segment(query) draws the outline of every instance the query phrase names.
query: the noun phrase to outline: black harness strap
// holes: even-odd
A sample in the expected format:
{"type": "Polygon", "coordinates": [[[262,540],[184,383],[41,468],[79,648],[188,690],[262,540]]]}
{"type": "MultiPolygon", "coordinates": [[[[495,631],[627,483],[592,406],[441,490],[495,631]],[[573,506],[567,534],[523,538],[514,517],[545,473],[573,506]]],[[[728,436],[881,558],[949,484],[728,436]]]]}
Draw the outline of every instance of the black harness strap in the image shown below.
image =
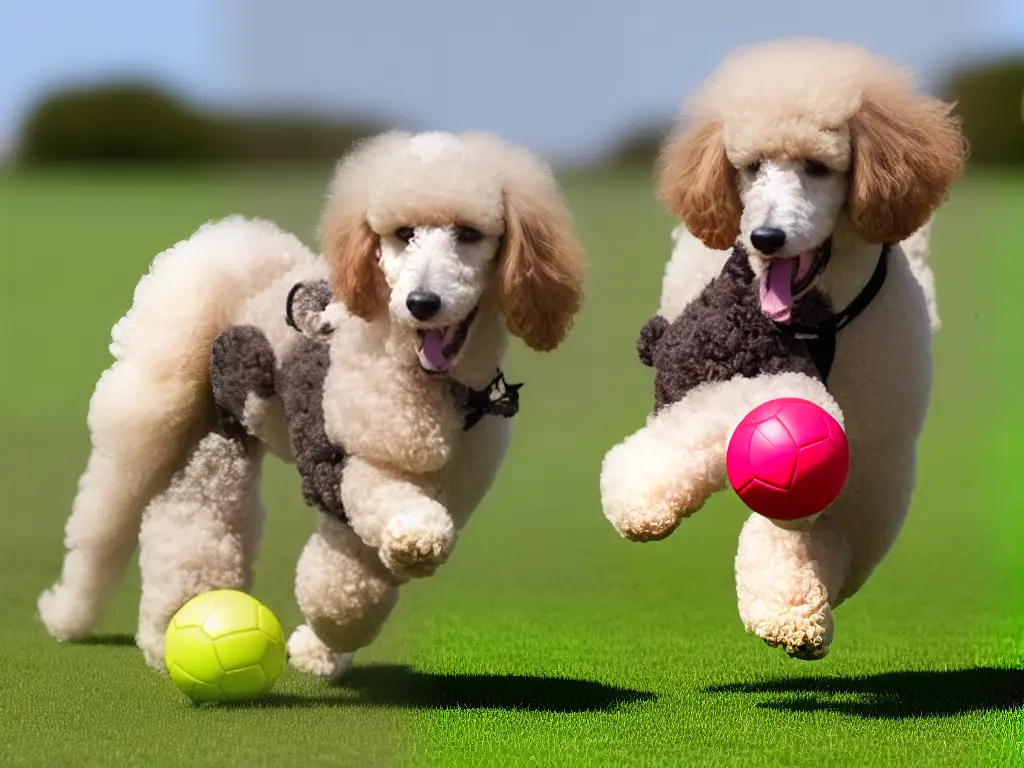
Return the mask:
{"type": "Polygon", "coordinates": [[[884,244],[877,265],[870,279],[863,289],[846,308],[814,326],[806,326],[798,324],[777,324],[782,331],[791,335],[791,338],[804,340],[823,383],[827,386],[828,380],[836,353],[837,334],[861,314],[877,296],[884,284],[887,274],[888,258],[891,248],[890,244],[884,244]]]}
{"type": "Polygon", "coordinates": [[[519,410],[519,390],[524,384],[510,384],[505,381],[503,372],[499,371],[489,385],[484,390],[475,390],[453,381],[453,387],[465,414],[464,431],[471,430],[485,415],[492,415],[511,419],[519,410]]]}

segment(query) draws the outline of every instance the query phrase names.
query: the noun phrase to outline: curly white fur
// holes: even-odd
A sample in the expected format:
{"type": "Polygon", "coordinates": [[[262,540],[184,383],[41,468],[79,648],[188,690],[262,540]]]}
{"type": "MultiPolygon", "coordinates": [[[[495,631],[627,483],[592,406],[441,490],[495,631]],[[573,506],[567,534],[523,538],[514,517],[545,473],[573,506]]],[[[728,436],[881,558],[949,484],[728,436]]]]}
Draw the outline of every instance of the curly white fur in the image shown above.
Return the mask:
{"type": "Polygon", "coordinates": [[[887,280],[869,307],[841,333],[827,391],[819,381],[789,373],[701,386],[649,418],[647,425],[608,452],[601,474],[604,513],[622,536],[639,542],[663,539],[726,483],[725,456],[731,430],[754,405],[781,396],[803,397],[821,405],[843,423],[851,446],[851,471],[845,488],[831,507],[813,518],[784,526],[753,514],[742,530],[736,561],[737,598],[745,629],[798,658],[817,659],[828,654],[834,631],[832,609],[859,590],[893,545],[905,519],[916,479],[916,450],[929,403],[932,370],[931,335],[940,328],[934,280],[928,261],[932,211],[962,164],[960,138],[945,106],[913,94],[909,75],[851,46],[820,41],[786,41],[747,48],[726,61],[692,102],[690,115],[707,122],[667,146],[661,182],[669,206],[699,226],[701,240],[682,226],[673,231],[673,252],[664,274],[659,313],[672,322],[720,271],[729,253],[709,246],[734,236],[747,248],[754,273],[762,282],[772,259],[796,257],[831,243],[831,257],[805,289],[817,288],[837,311],[847,306],[867,283],[878,260],[880,245],[857,228],[848,209],[860,173],[862,191],[874,180],[883,179],[875,198],[857,200],[865,222],[879,209],[882,222],[893,225],[884,185],[895,177],[922,178],[930,193],[900,215],[918,224],[915,232],[891,248],[887,280]],[[850,150],[865,125],[851,126],[858,119],[875,120],[881,110],[889,110],[884,127],[858,139],[872,161],[850,150]],[[773,227],[784,235],[785,243],[767,253],[758,253],[755,229],[773,227]],[[885,132],[905,114],[914,127],[913,140],[885,132]],[[886,142],[908,144],[887,154],[886,142]],[[934,161],[928,142],[937,135],[934,161]],[[708,211],[724,210],[717,220],[708,211]]]}
{"type": "Polygon", "coordinates": [[[723,488],[726,478],[723,450],[736,427],[750,410],[766,400],[783,397],[798,397],[815,402],[842,423],[843,414],[821,383],[801,374],[783,374],[749,379],[737,378],[723,384],[710,384],[699,387],[682,400],[667,407],[649,419],[648,424],[611,450],[605,457],[601,477],[601,491],[605,514],[623,537],[638,541],[658,540],[668,536],[683,519],[701,508],[711,494],[723,488]]]}
{"type": "MultiPolygon", "coordinates": [[[[335,676],[348,669],[354,652],[372,642],[392,611],[402,582],[431,574],[450,557],[457,535],[492,484],[509,447],[510,423],[488,415],[467,433],[451,386],[483,388],[499,370],[509,341],[505,310],[523,300],[533,305],[558,288],[549,327],[517,318],[531,347],[550,349],[559,344],[579,306],[583,257],[549,169],[526,151],[484,134],[385,134],[357,149],[339,165],[324,220],[338,214],[376,228],[372,268],[349,297],[373,296],[377,273],[390,294],[382,312],[370,318],[358,316],[340,299],[303,324],[303,332],[327,344],[330,364],[322,399],[326,435],[349,454],[340,490],[349,524],[322,515],[297,564],[295,593],[306,621],[287,643],[293,665],[318,675],[335,676]],[[450,365],[444,375],[426,367],[422,338],[435,330],[443,334],[450,365]],[[439,309],[427,318],[414,316],[410,296],[420,290],[438,295],[439,309]]],[[[162,669],[163,637],[168,621],[180,606],[201,591],[217,588],[249,589],[264,516],[257,485],[264,451],[294,461],[281,399],[248,394],[240,420],[259,445],[247,448],[216,433],[209,358],[215,337],[229,325],[252,325],[262,332],[280,362],[302,336],[285,323],[286,298],[296,282],[334,278],[338,268],[269,223],[234,217],[205,227],[155,260],[150,274],[140,281],[132,307],[111,333],[115,364],[98,382],[89,413],[93,447],[68,524],[62,579],[39,599],[40,615],[50,634],[61,640],[90,633],[138,540],[143,583],[137,640],[151,666],[162,669]]]]}
{"type": "Polygon", "coordinates": [[[245,301],[315,258],[301,242],[270,224],[236,217],[204,226],[190,238],[156,257],[148,273],[138,284],[131,309],[112,331],[113,366],[102,374],[90,402],[88,420],[93,447],[66,528],[65,545],[68,550],[59,582],[39,598],[39,614],[51,635],[62,640],[85,636],[99,623],[105,601],[136,547],[143,513],[150,500],[165,487],[213,423],[212,398],[209,392],[209,351],[218,332],[242,311],[245,301]]]}

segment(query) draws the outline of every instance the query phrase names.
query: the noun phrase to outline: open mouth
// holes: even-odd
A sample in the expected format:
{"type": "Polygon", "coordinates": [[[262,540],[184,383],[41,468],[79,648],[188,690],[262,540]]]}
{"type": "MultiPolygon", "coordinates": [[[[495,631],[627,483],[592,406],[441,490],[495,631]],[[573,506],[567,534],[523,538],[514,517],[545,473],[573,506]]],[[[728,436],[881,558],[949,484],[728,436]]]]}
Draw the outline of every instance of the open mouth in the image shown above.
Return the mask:
{"type": "Polygon", "coordinates": [[[417,349],[420,365],[426,371],[432,373],[446,373],[451,367],[466,341],[470,326],[476,315],[476,308],[458,325],[433,329],[417,330],[417,349]]]}
{"type": "Polygon", "coordinates": [[[763,313],[773,321],[787,323],[791,321],[794,304],[822,272],[827,264],[831,253],[831,237],[816,249],[804,252],[788,258],[774,258],[767,261],[767,271],[761,286],[761,304],[763,313]]]}

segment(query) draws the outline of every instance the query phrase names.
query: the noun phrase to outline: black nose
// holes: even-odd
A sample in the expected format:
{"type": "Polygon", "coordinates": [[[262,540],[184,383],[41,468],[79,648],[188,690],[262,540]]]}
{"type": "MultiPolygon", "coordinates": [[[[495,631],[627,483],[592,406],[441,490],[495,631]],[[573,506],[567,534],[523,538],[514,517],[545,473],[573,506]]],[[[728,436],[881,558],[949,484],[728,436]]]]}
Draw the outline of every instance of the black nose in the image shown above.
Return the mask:
{"type": "Polygon", "coordinates": [[[757,250],[766,255],[771,255],[782,249],[786,242],[786,233],[781,229],[773,227],[757,227],[751,234],[750,238],[752,243],[757,250]]]}
{"type": "Polygon", "coordinates": [[[424,291],[413,291],[407,297],[406,306],[414,318],[421,321],[425,321],[436,315],[439,311],[441,307],[441,297],[435,293],[424,291]]]}

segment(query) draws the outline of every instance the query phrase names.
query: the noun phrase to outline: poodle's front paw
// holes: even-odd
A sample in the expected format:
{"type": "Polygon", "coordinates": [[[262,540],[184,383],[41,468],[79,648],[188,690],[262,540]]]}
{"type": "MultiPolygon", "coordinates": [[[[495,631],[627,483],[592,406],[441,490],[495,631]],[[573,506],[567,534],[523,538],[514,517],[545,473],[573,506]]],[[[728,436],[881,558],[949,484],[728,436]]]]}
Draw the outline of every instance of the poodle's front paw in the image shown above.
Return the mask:
{"type": "Polygon", "coordinates": [[[764,618],[752,627],[748,627],[754,634],[770,646],[783,648],[788,655],[794,658],[810,661],[823,659],[828,655],[834,631],[834,625],[830,606],[826,605],[821,609],[810,615],[794,610],[774,616],[764,618]]]}
{"type": "Polygon", "coordinates": [[[665,538],[673,532],[684,518],[699,510],[715,489],[711,482],[703,482],[700,474],[682,465],[678,457],[658,453],[646,444],[648,435],[642,430],[637,435],[612,449],[605,458],[601,476],[601,495],[604,514],[622,537],[639,542],[657,541],[665,538]]]}
{"type": "Polygon", "coordinates": [[[399,579],[422,578],[432,575],[440,565],[447,561],[454,546],[455,530],[451,519],[440,504],[432,502],[429,508],[421,512],[411,512],[398,515],[390,519],[381,538],[379,556],[384,565],[399,579]]]}
{"type": "Polygon", "coordinates": [[[58,583],[41,594],[37,603],[38,616],[49,634],[58,641],[72,640],[88,636],[94,629],[99,620],[99,599],[92,595],[74,590],[62,583],[58,583]]]}
{"type": "Polygon", "coordinates": [[[638,504],[618,504],[605,502],[605,515],[622,538],[637,542],[658,541],[667,538],[678,526],[683,518],[675,510],[665,505],[642,506],[638,504]]]}
{"type": "Polygon", "coordinates": [[[142,652],[146,664],[157,672],[166,673],[165,656],[165,632],[161,631],[154,627],[140,626],[135,638],[136,644],[142,652]]]}
{"type": "Polygon", "coordinates": [[[286,646],[289,661],[293,667],[320,677],[336,679],[344,675],[352,665],[354,653],[334,653],[320,640],[308,625],[301,625],[290,636],[286,646]]]}

